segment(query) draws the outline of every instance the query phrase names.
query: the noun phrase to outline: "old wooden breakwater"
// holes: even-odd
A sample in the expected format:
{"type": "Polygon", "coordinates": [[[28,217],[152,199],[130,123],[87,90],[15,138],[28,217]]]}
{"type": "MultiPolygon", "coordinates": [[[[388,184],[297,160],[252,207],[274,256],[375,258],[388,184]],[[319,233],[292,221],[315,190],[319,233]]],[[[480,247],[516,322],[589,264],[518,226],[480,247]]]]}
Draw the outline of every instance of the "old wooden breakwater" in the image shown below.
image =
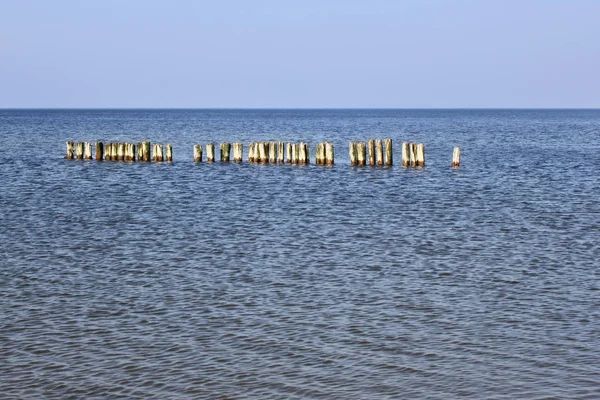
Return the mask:
{"type": "MultiPolygon", "coordinates": [[[[172,162],[173,156],[172,144],[161,145],[163,144],[151,144],[150,142],[132,143],[117,143],[109,142],[105,144],[102,142],[95,142],[95,159],[98,161],[127,161],[131,162],[136,161],[172,162]]],[[[70,141],[66,143],[67,149],[66,159],[85,159],[92,160],[92,146],[90,142],[79,142],[75,143],[70,141]]]]}
{"type": "MultiPolygon", "coordinates": [[[[109,143],[95,142],[95,159],[99,161],[135,161],[172,162],[173,158],[172,144],[152,144],[147,141],[136,143],[109,143]]],[[[303,142],[298,143],[280,142],[251,142],[248,147],[248,162],[252,163],[275,164],[310,164],[310,153],[308,144],[303,142]]],[[[365,142],[350,142],[349,147],[350,165],[355,166],[393,166],[393,148],[392,139],[387,139],[371,139],[365,142]]],[[[401,166],[406,167],[425,167],[425,155],[424,144],[403,142],[401,146],[401,166]]],[[[219,162],[226,163],[231,162],[231,155],[233,149],[233,162],[238,163],[243,162],[243,144],[239,142],[231,143],[224,142],[219,144],[219,162]]],[[[66,145],[67,149],[66,159],[80,159],[93,160],[92,144],[88,142],[76,142],[68,141],[66,145]]],[[[315,165],[333,165],[335,161],[334,145],[330,142],[322,142],[315,145],[315,165]]],[[[216,162],[215,143],[207,143],[205,147],[206,161],[210,163],[216,162]]],[[[200,143],[193,146],[193,158],[195,162],[203,162],[204,151],[200,143]]],[[[454,147],[451,166],[455,168],[460,166],[460,147],[454,147]]]]}

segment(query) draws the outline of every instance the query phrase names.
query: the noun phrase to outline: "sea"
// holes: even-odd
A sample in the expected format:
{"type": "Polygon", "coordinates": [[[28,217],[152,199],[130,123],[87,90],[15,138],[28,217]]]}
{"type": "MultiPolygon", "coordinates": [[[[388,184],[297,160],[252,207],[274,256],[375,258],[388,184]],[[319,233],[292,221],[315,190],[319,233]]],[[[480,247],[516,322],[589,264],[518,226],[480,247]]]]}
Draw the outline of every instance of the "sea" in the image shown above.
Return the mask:
{"type": "Polygon", "coordinates": [[[0,110],[0,399],[600,399],[600,110],[393,110],[227,109],[189,110],[0,110]],[[67,141],[145,142],[173,145],[173,163],[109,162],[64,159],[67,141]],[[307,142],[310,150],[310,165],[264,165],[247,163],[247,144],[258,141],[307,142]],[[390,167],[353,167],[349,161],[349,141],[392,138],[395,164],[390,167]],[[193,163],[194,144],[244,142],[244,163],[193,163]],[[425,167],[401,167],[401,142],[424,143],[425,167]],[[335,165],[314,165],[314,145],[325,140],[334,143],[335,165]],[[461,167],[451,168],[453,147],[461,147],[461,167]]]}

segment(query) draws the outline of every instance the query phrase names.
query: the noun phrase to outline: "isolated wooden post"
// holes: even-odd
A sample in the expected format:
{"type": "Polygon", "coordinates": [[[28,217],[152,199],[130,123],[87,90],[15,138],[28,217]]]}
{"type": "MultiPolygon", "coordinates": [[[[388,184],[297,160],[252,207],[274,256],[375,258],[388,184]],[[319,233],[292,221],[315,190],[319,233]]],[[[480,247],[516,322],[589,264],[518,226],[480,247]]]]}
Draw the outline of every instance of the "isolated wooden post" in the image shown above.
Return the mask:
{"type": "Polygon", "coordinates": [[[101,142],[96,142],[95,145],[95,157],[97,161],[102,161],[104,156],[104,150],[103,143],[101,142]]]}
{"type": "Polygon", "coordinates": [[[285,161],[284,147],[284,142],[280,142],[282,141],[278,142],[277,160],[279,164],[283,164],[285,161]]]}
{"type": "Polygon", "coordinates": [[[234,143],[233,144],[233,161],[237,163],[242,162],[242,143],[236,142],[234,143]]]}
{"type": "Polygon", "coordinates": [[[383,143],[381,139],[379,139],[375,141],[375,145],[376,149],[375,151],[376,155],[376,165],[380,166],[384,165],[384,160],[383,143]]]}
{"type": "Polygon", "coordinates": [[[151,160],[151,142],[147,141],[144,141],[142,145],[143,145],[143,161],[148,162],[151,160]]]}
{"type": "Polygon", "coordinates": [[[385,156],[385,157],[384,161],[386,166],[392,166],[393,164],[393,145],[392,140],[393,139],[389,138],[384,140],[385,156]]]}
{"type": "Polygon", "coordinates": [[[277,163],[277,142],[270,142],[268,143],[269,149],[269,162],[274,164],[277,163]]]}
{"type": "Polygon", "coordinates": [[[194,145],[194,162],[202,162],[202,146],[198,144],[196,145],[194,145]]]}
{"type": "Polygon", "coordinates": [[[67,141],[66,144],[66,154],[64,158],[67,159],[74,159],[74,142],[71,141],[67,141]]]}
{"type": "Polygon", "coordinates": [[[416,145],[416,166],[424,167],[425,162],[424,151],[424,144],[420,143],[416,145]]]}
{"type": "Polygon", "coordinates": [[[292,149],[292,145],[289,141],[286,145],[286,155],[287,163],[292,163],[293,155],[292,149]]]}
{"type": "Polygon", "coordinates": [[[230,156],[231,144],[229,143],[220,143],[220,161],[222,162],[226,162],[226,163],[230,162],[230,156]]]}
{"type": "Polygon", "coordinates": [[[83,143],[81,142],[77,142],[75,145],[75,157],[78,159],[83,159],[83,143]]]}
{"type": "Polygon", "coordinates": [[[372,166],[376,165],[375,160],[375,142],[372,138],[367,141],[368,161],[368,165],[372,166]]]}
{"type": "Polygon", "coordinates": [[[349,154],[351,167],[357,165],[357,160],[358,156],[357,151],[357,143],[355,142],[350,142],[349,145],[349,154]]]}
{"type": "Polygon", "coordinates": [[[166,144],[165,147],[165,151],[166,161],[168,162],[172,162],[172,145],[170,144],[166,144]]]}
{"type": "Polygon", "coordinates": [[[455,168],[460,166],[460,148],[458,147],[454,147],[452,159],[452,167],[455,168]]]}
{"type": "Polygon", "coordinates": [[[160,144],[155,144],[154,147],[154,158],[153,158],[155,162],[161,162],[164,160],[163,151],[163,146],[160,144]]]}

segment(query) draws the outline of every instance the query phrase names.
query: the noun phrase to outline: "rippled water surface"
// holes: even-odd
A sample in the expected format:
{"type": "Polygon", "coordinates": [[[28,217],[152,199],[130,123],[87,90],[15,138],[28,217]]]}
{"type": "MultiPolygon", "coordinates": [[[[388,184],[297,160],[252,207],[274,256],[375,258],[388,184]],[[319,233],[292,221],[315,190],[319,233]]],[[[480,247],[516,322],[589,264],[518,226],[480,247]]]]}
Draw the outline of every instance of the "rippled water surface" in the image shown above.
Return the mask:
{"type": "Polygon", "coordinates": [[[309,111],[178,110],[162,111],[18,111],[0,110],[0,398],[345,399],[451,398],[502,399],[600,398],[600,111],[424,110],[309,111]],[[335,167],[308,166],[192,163],[194,143],[237,141],[248,142],[262,140],[307,141],[314,161],[314,144],[327,139],[336,145],[335,167]],[[149,141],[173,144],[174,161],[171,165],[64,160],[65,141],[149,141]],[[348,141],[393,137],[395,160],[399,165],[401,141],[424,142],[427,162],[425,169],[350,167],[347,152],[348,141]],[[449,168],[454,145],[462,147],[462,168],[449,168]]]}

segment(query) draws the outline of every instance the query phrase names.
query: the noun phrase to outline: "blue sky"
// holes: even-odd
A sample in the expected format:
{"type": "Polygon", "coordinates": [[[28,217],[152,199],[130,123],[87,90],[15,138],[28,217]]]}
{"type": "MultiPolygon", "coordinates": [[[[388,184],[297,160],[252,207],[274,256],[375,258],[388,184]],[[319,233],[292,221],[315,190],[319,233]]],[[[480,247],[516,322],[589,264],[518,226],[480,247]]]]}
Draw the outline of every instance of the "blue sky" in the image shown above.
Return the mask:
{"type": "Polygon", "coordinates": [[[476,0],[395,0],[346,1],[324,0],[252,0],[190,1],[116,0],[0,0],[0,107],[290,107],[389,107],[394,108],[483,107],[600,107],[600,1],[588,0],[476,0]]]}

